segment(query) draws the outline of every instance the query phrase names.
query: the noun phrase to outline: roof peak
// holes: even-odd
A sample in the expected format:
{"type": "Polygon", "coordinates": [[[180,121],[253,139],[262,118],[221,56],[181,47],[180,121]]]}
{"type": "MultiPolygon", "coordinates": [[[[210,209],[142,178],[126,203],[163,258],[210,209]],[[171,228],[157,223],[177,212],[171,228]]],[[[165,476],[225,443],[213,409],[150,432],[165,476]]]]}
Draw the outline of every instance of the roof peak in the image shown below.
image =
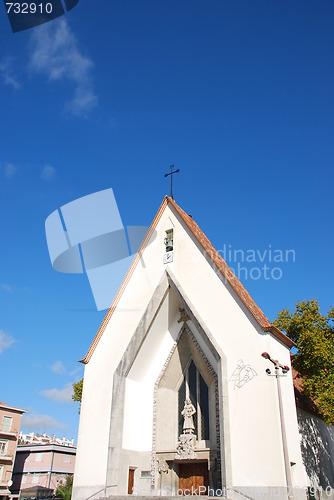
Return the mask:
{"type": "Polygon", "coordinates": [[[249,293],[198,225],[194,220],[191,215],[186,213],[176,202],[171,196],[165,195],[163,200],[141,245],[120,287],[88,351],[85,357],[81,362],[88,363],[121,297],[136,267],[140,260],[142,253],[146,247],[167,205],[171,205],[209,257],[213,264],[215,265],[224,281],[230,286],[264,332],[269,332],[282,342],[289,348],[295,345],[293,341],[272,324],[260,308],[252,298],[249,293]]]}

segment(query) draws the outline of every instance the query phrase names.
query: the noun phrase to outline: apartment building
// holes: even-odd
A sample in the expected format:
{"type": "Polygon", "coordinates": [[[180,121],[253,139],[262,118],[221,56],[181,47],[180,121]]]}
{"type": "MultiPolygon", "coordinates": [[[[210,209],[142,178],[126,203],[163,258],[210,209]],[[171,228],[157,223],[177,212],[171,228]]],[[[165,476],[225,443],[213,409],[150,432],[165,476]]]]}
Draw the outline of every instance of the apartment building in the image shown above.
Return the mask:
{"type": "Polygon", "coordinates": [[[59,486],[66,481],[66,476],[74,474],[74,470],[76,453],[76,447],[51,443],[47,444],[32,444],[18,445],[17,450],[13,474],[13,484],[11,488],[14,497],[20,495],[21,500],[33,498],[44,498],[51,497],[59,486]]]}
{"type": "Polygon", "coordinates": [[[73,438],[70,440],[65,437],[61,438],[57,437],[54,435],[50,436],[45,433],[41,434],[35,433],[33,432],[27,433],[19,432],[19,445],[28,444],[57,444],[65,446],[74,446],[74,440],[73,438]]]}
{"type": "Polygon", "coordinates": [[[19,430],[21,422],[22,414],[26,412],[26,410],[20,409],[15,407],[9,406],[2,402],[0,402],[0,500],[5,500],[12,494],[9,490],[12,484],[12,475],[16,452],[19,430]]]}

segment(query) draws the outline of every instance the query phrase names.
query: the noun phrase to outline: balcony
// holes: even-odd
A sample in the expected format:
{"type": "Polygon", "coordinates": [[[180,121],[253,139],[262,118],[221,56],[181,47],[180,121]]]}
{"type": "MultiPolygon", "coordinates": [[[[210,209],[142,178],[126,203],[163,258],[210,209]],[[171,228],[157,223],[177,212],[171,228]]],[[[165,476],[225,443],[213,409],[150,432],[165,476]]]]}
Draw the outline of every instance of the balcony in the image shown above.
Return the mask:
{"type": "Polygon", "coordinates": [[[0,453],[0,464],[3,463],[12,464],[13,462],[13,457],[11,455],[3,454],[0,453]]]}
{"type": "Polygon", "coordinates": [[[11,493],[8,489],[8,484],[7,484],[2,481],[0,481],[0,496],[7,496],[11,495],[11,493]]]}
{"type": "Polygon", "coordinates": [[[11,430],[9,430],[4,427],[5,428],[0,428],[0,437],[17,437],[18,433],[18,431],[13,429],[11,430]]]}

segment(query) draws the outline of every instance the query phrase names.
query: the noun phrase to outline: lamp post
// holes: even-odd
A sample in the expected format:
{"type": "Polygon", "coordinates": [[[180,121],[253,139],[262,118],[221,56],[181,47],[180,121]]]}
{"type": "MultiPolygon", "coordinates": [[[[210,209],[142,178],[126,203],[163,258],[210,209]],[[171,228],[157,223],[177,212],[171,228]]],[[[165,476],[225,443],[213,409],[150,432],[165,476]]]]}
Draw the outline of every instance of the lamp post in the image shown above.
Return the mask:
{"type": "MultiPolygon", "coordinates": [[[[288,498],[290,500],[294,500],[292,481],[290,466],[290,462],[289,458],[284,416],[282,396],[281,390],[280,377],[284,375],[291,369],[288,366],[280,364],[278,360],[274,360],[267,352],[263,352],[262,357],[268,360],[274,364],[275,370],[275,375],[277,383],[277,387],[280,419],[282,440],[283,447],[283,451],[285,470],[288,498]],[[282,371],[282,375],[280,373],[280,368],[282,371]]],[[[266,372],[269,376],[271,372],[268,368],[266,372]]]]}

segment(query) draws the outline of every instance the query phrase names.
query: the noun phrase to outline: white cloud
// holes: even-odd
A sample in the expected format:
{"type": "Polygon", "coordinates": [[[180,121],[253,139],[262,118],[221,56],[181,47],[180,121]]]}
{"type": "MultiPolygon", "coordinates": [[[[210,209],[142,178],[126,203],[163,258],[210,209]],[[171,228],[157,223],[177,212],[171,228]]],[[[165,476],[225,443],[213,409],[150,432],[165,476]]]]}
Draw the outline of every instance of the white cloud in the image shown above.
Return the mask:
{"type": "Polygon", "coordinates": [[[10,347],[15,341],[15,340],[13,337],[6,333],[2,330],[0,330],[0,354],[6,349],[10,347]]]}
{"type": "Polygon", "coordinates": [[[48,164],[46,164],[42,169],[41,174],[41,178],[46,181],[52,181],[55,177],[56,173],[56,169],[52,166],[48,164]]]}
{"type": "Polygon", "coordinates": [[[3,169],[4,176],[8,179],[12,178],[16,173],[18,169],[17,168],[13,163],[7,162],[6,162],[3,169]]]}
{"type": "Polygon", "coordinates": [[[0,284],[0,289],[1,289],[5,292],[10,294],[16,292],[28,292],[30,291],[29,287],[25,286],[21,286],[13,285],[7,283],[4,283],[0,284]]]}
{"type": "Polygon", "coordinates": [[[65,374],[66,372],[66,370],[64,365],[61,360],[57,361],[51,366],[51,368],[54,373],[61,374],[65,374]]]}
{"type": "Polygon", "coordinates": [[[62,429],[67,427],[67,424],[62,423],[48,415],[44,415],[31,413],[27,413],[22,416],[21,428],[23,428],[26,430],[37,431],[41,431],[45,432],[49,429],[56,428],[62,429]]]}
{"type": "Polygon", "coordinates": [[[18,79],[13,75],[13,70],[12,65],[13,67],[14,58],[10,57],[4,57],[0,62],[0,76],[4,84],[10,86],[15,90],[17,90],[20,86],[18,79]]]}
{"type": "Polygon", "coordinates": [[[75,91],[74,96],[71,100],[66,103],[65,107],[65,111],[76,116],[85,116],[96,107],[98,101],[97,97],[94,93],[92,88],[83,86],[78,86],[75,91]]]}
{"type": "Polygon", "coordinates": [[[71,383],[67,384],[61,389],[54,388],[41,391],[41,394],[47,398],[48,399],[61,403],[68,403],[72,402],[72,400],[73,388],[71,383]]]}
{"type": "Polygon", "coordinates": [[[50,82],[61,81],[66,81],[71,83],[74,87],[74,95],[65,105],[65,110],[70,113],[79,116],[85,116],[97,105],[98,99],[94,91],[91,76],[91,72],[93,64],[90,58],[86,56],[79,50],[77,40],[64,18],[42,26],[37,30],[33,30],[31,37],[31,56],[29,62],[29,69],[34,73],[44,74],[50,82]]]}

